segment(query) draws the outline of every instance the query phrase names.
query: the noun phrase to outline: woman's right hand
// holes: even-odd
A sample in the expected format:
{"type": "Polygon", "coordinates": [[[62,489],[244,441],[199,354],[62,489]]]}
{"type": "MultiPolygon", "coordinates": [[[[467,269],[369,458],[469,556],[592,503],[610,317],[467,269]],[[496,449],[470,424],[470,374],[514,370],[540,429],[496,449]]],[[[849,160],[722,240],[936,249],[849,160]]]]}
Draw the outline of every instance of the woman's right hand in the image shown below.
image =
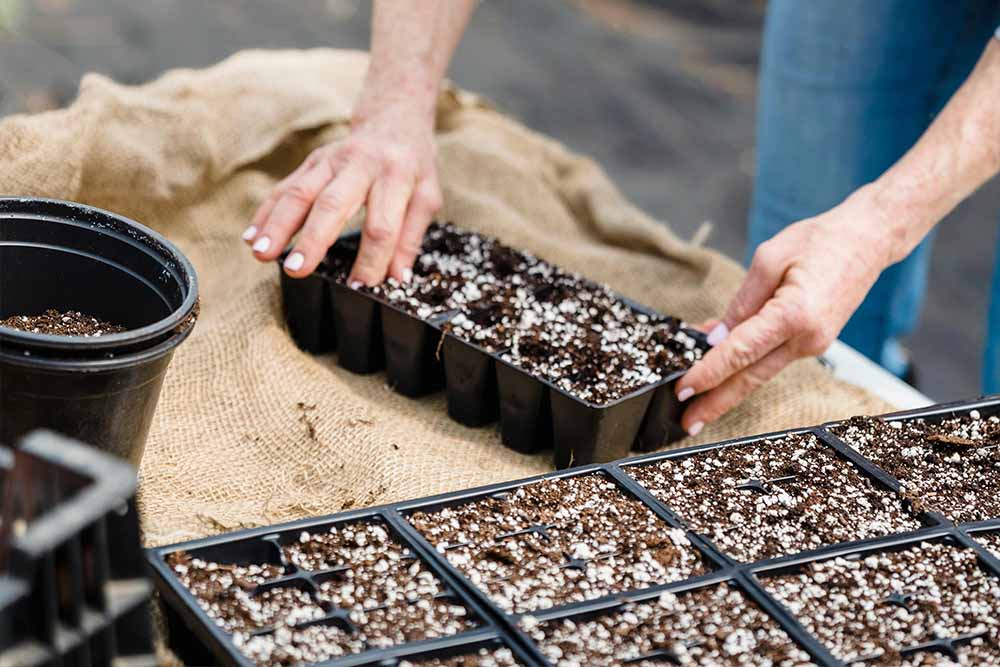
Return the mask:
{"type": "Polygon", "coordinates": [[[314,270],[341,233],[347,221],[365,205],[367,214],[362,228],[360,249],[349,279],[349,285],[376,285],[389,276],[408,282],[427,227],[443,202],[437,176],[432,113],[399,100],[376,99],[363,99],[355,113],[349,136],[315,150],[293,173],[278,183],[259,209],[243,237],[259,261],[273,261],[283,251],[296,233],[302,230],[283,267],[292,277],[305,277],[314,270]]]}
{"type": "Polygon", "coordinates": [[[870,185],[856,192],[838,206],[818,216],[795,223],[758,247],[743,283],[721,320],[708,323],[708,343],[714,347],[677,383],[676,392],[681,401],[697,396],[685,411],[682,424],[690,435],[697,435],[705,425],[721,417],[795,360],[824,354],[866,296],[883,269],[895,261],[897,252],[893,226],[870,185]]]}

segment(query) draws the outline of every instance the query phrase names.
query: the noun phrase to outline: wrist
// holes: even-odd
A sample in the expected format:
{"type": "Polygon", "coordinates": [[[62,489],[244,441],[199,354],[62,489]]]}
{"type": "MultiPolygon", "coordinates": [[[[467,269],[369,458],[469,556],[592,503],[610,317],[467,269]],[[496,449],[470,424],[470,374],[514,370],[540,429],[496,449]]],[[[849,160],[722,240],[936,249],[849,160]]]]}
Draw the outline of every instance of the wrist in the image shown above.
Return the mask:
{"type": "Polygon", "coordinates": [[[389,111],[396,111],[427,120],[432,123],[435,113],[440,85],[440,79],[427,72],[419,71],[419,68],[404,72],[390,71],[380,71],[373,63],[369,70],[361,93],[352,112],[351,125],[356,128],[374,116],[389,111]]]}
{"type": "Polygon", "coordinates": [[[858,199],[862,211],[866,212],[865,219],[870,220],[872,235],[870,240],[883,263],[882,270],[906,258],[920,242],[937,221],[931,207],[920,205],[920,199],[890,179],[884,177],[857,190],[849,199],[858,199]]]}

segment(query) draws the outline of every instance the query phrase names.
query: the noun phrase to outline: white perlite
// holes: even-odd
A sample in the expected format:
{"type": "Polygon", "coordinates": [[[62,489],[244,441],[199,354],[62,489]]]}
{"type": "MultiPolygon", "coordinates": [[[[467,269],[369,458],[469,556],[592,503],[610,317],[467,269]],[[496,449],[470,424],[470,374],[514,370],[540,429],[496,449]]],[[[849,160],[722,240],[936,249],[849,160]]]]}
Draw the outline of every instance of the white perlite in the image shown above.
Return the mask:
{"type": "Polygon", "coordinates": [[[1000,581],[980,569],[975,551],[941,543],[923,543],[902,551],[879,553],[860,559],[837,558],[817,563],[797,573],[764,579],[765,587],[779,599],[840,659],[848,661],[867,656],[884,656],[878,664],[899,664],[898,651],[927,641],[983,632],[988,641],[977,641],[959,651],[976,654],[976,658],[963,664],[1000,665],[1000,654],[996,642],[1000,634],[1000,622],[995,605],[1000,596],[1000,581]]]}
{"type": "Polygon", "coordinates": [[[618,610],[587,618],[557,620],[541,623],[533,617],[522,617],[521,626],[540,646],[546,657],[559,667],[617,667],[654,651],[667,649],[675,659],[633,662],[643,667],[667,664],[772,667],[802,667],[813,664],[806,653],[797,647],[783,631],[738,590],[726,584],[716,586],[676,595],[667,592],[650,602],[626,604],[618,610]]]}

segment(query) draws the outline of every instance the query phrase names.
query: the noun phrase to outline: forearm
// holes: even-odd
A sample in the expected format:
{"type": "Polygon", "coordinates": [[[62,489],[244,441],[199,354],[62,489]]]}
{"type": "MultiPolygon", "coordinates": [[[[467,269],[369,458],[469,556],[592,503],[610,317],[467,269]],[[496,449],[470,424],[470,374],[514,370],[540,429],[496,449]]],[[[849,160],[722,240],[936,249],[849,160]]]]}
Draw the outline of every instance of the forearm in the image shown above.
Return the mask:
{"type": "Polygon", "coordinates": [[[993,38],[973,72],[913,148],[868,189],[889,230],[885,263],[892,264],[905,258],[934,226],[962,201],[1000,171],[1000,40],[993,38]]]}
{"type": "Polygon", "coordinates": [[[370,62],[363,90],[355,109],[355,122],[361,122],[373,111],[382,106],[400,103],[409,105],[428,115],[433,114],[438,91],[453,53],[459,42],[476,3],[472,0],[424,0],[420,2],[399,2],[395,0],[375,0],[373,13],[370,62]]]}

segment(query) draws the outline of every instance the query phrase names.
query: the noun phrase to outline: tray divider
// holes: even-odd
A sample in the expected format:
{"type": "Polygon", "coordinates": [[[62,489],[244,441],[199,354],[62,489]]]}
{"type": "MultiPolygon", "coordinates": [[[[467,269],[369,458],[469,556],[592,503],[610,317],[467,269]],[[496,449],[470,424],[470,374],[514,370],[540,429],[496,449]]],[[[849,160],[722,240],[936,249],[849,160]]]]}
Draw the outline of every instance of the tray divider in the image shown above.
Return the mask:
{"type": "Polygon", "coordinates": [[[509,616],[495,605],[486,594],[465,577],[442,555],[437,551],[415,527],[396,509],[390,509],[385,514],[386,521],[396,529],[412,546],[425,561],[431,564],[445,583],[491,627],[499,631],[504,638],[512,645],[516,645],[524,655],[527,663],[523,667],[549,667],[550,664],[532,640],[516,624],[509,616]]]}
{"type": "Polygon", "coordinates": [[[793,614],[767,592],[746,567],[740,566],[736,570],[734,579],[745,594],[759,606],[763,612],[782,628],[791,638],[810,654],[814,661],[822,667],[839,667],[844,664],[839,660],[815,637],[797,620],[793,614]]]}
{"type": "Polygon", "coordinates": [[[715,569],[726,570],[736,567],[739,563],[727,555],[710,540],[687,527],[681,518],[670,508],[658,499],[648,490],[621,468],[619,464],[613,463],[605,466],[606,473],[617,481],[621,486],[638,499],[649,509],[660,518],[672,527],[684,530],[688,538],[701,554],[708,557],[715,569]]]}
{"type": "Polygon", "coordinates": [[[988,548],[983,544],[977,540],[962,527],[956,527],[953,532],[954,537],[958,543],[975,551],[979,557],[981,564],[993,574],[1000,578],[1000,559],[988,548]]]}

